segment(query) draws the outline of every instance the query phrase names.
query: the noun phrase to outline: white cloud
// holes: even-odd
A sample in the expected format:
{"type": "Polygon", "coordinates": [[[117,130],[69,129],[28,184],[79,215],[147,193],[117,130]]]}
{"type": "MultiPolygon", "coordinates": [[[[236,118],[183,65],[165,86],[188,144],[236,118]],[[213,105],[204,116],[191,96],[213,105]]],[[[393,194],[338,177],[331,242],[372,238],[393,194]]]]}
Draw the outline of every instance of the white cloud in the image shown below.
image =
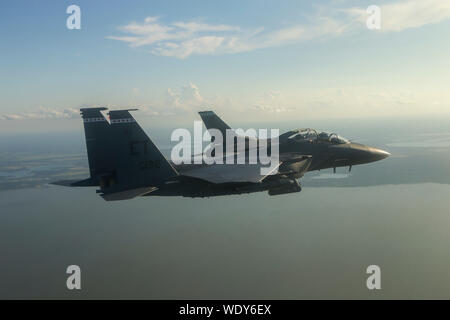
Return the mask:
{"type": "Polygon", "coordinates": [[[50,119],[73,118],[79,116],[79,110],[71,108],[60,109],[56,109],[44,107],[40,106],[37,110],[33,111],[19,113],[13,114],[8,114],[0,115],[0,120],[15,120],[36,119],[50,119]]]}
{"type": "MultiPolygon", "coordinates": [[[[196,84],[191,81],[183,86],[168,88],[165,96],[149,102],[114,105],[104,104],[109,110],[135,108],[140,109],[140,114],[154,118],[159,117],[173,116],[185,119],[193,116],[194,112],[206,110],[214,110],[228,119],[242,120],[242,116],[255,120],[261,119],[272,120],[276,117],[288,119],[301,119],[322,117],[333,118],[363,117],[385,115],[394,116],[398,115],[427,113],[448,114],[450,109],[450,94],[445,87],[439,88],[431,86],[420,91],[400,84],[396,86],[389,85],[363,86],[323,87],[292,91],[284,89],[273,88],[263,92],[247,92],[244,97],[237,92],[232,92],[222,96],[216,96],[204,91],[196,84]]],[[[41,107],[28,112],[4,114],[0,116],[0,120],[53,119],[80,119],[79,109],[69,108],[49,108],[41,107]]],[[[137,92],[144,89],[133,88],[131,92],[137,92]]],[[[89,107],[94,105],[82,106],[89,107]]]]}
{"type": "Polygon", "coordinates": [[[286,106],[288,102],[285,98],[284,94],[279,90],[273,90],[273,89],[263,93],[259,98],[256,98],[256,102],[253,106],[253,110],[257,110],[259,114],[260,113],[282,113],[294,110],[290,107],[286,106]]]}
{"type": "Polygon", "coordinates": [[[21,115],[17,114],[6,114],[8,115],[4,115],[0,116],[0,119],[3,120],[21,120],[25,118],[21,115]]]}
{"type": "Polygon", "coordinates": [[[212,35],[203,36],[200,34],[208,32],[211,33],[222,32],[239,31],[239,27],[220,24],[221,25],[213,25],[195,22],[177,22],[167,25],[160,23],[158,17],[147,17],[143,23],[132,22],[127,25],[119,27],[120,31],[129,34],[128,36],[109,36],[106,38],[126,42],[133,47],[138,47],[156,44],[156,48],[152,50],[153,53],[162,55],[175,56],[181,58],[191,54],[208,54],[215,50],[220,44],[223,38],[212,35]],[[172,42],[177,40],[179,43],[172,42]]]}
{"type": "MultiPolygon", "coordinates": [[[[407,29],[420,27],[429,24],[438,23],[450,18],[450,1],[446,0],[408,0],[404,1],[400,1],[392,2],[388,4],[380,6],[381,12],[381,27],[380,31],[385,32],[395,32],[402,31],[407,29]]],[[[355,17],[360,22],[365,23],[367,16],[366,8],[351,8],[346,10],[350,15],[355,17]]]]}
{"type": "Polygon", "coordinates": [[[222,25],[212,25],[203,23],[191,22],[185,23],[187,22],[176,22],[172,24],[175,26],[193,33],[196,32],[209,32],[230,31],[239,31],[240,29],[239,27],[221,24],[222,25]]]}
{"type": "Polygon", "coordinates": [[[205,103],[208,103],[205,99],[200,93],[199,87],[191,82],[187,83],[189,84],[183,86],[180,90],[175,90],[171,88],[168,88],[167,93],[167,104],[166,102],[167,107],[172,108],[184,110],[189,110],[203,107],[205,103]]]}
{"type": "Polygon", "coordinates": [[[281,113],[283,112],[290,111],[290,109],[285,107],[279,106],[269,105],[261,104],[257,104],[259,105],[255,105],[254,108],[255,109],[261,112],[272,113],[281,113]]]}
{"type": "Polygon", "coordinates": [[[184,58],[192,54],[209,54],[213,53],[220,47],[224,40],[224,37],[208,36],[204,36],[206,37],[201,37],[190,40],[184,41],[179,44],[174,43],[170,42],[163,45],[152,50],[152,54],[153,53],[157,55],[170,56],[181,58],[184,58]]]}
{"type": "Polygon", "coordinates": [[[223,54],[249,51],[261,48],[284,45],[300,41],[328,35],[336,35],[342,33],[346,28],[346,24],[333,18],[318,17],[316,24],[308,25],[297,25],[272,31],[267,31],[262,28],[258,28],[251,30],[244,30],[237,26],[220,24],[216,25],[194,22],[177,22],[169,24],[164,24],[156,17],[149,17],[142,23],[131,22],[127,25],[119,27],[120,31],[128,35],[122,36],[108,36],[107,38],[128,43],[132,47],[150,46],[152,54],[181,58],[185,58],[194,54],[202,55],[209,54],[223,54]]]}
{"type": "MultiPolygon", "coordinates": [[[[193,21],[185,22],[179,21],[168,24],[162,23],[158,17],[147,17],[143,23],[132,22],[127,25],[119,27],[120,31],[127,34],[123,36],[108,36],[107,38],[128,43],[132,47],[150,46],[152,54],[179,58],[183,59],[191,55],[224,54],[235,53],[270,47],[282,46],[323,37],[338,36],[357,30],[365,30],[366,21],[368,14],[365,7],[358,7],[338,8],[330,5],[331,9],[320,6],[317,14],[308,18],[308,22],[274,30],[267,30],[263,28],[245,29],[237,26],[222,24],[210,24],[193,21]]],[[[400,31],[442,21],[450,17],[450,1],[444,0],[403,0],[381,5],[382,31],[387,32],[400,31]]]]}
{"type": "MultiPolygon", "coordinates": [[[[194,82],[189,82],[178,88],[168,88],[166,92],[166,98],[159,101],[153,101],[149,103],[142,103],[131,101],[127,104],[116,105],[108,104],[101,105],[111,110],[118,110],[122,109],[135,108],[140,110],[142,114],[150,116],[156,116],[181,115],[192,112],[199,111],[211,106],[217,106],[221,107],[225,105],[229,105],[229,100],[218,97],[205,97],[201,94],[200,89],[194,82]]],[[[33,110],[29,110],[24,112],[16,113],[0,114],[0,121],[3,120],[57,119],[80,118],[80,113],[79,109],[71,108],[50,108],[41,106],[33,110]]],[[[132,88],[131,93],[134,97],[140,92],[140,88],[132,88]]],[[[82,108],[98,107],[99,105],[83,105],[82,108]]]]}

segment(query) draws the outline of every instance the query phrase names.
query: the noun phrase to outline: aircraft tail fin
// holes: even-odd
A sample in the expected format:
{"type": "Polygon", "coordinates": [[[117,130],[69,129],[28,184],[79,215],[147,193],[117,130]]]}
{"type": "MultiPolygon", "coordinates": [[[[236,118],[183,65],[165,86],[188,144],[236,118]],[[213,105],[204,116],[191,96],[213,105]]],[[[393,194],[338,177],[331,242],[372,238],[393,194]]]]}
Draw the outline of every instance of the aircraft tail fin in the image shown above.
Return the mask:
{"type": "Polygon", "coordinates": [[[221,132],[223,137],[226,137],[226,130],[232,129],[221,119],[221,118],[216,115],[214,111],[200,111],[199,114],[205,126],[208,130],[211,129],[217,129],[221,132]]]}
{"type": "Polygon", "coordinates": [[[88,179],[79,181],[71,180],[59,181],[52,184],[68,186],[101,186],[98,191],[105,200],[119,200],[128,199],[154,191],[169,178],[178,175],[176,171],[142,129],[130,113],[131,110],[113,110],[108,112],[108,118],[102,114],[108,108],[82,108],[81,113],[84,125],[90,175],[88,179]]]}
{"type": "MultiPolygon", "coordinates": [[[[213,111],[200,111],[199,114],[204,124],[208,131],[212,129],[219,130],[222,135],[223,151],[222,149],[223,154],[226,154],[227,136],[227,130],[232,137],[236,137],[235,132],[213,111]]],[[[211,143],[215,143],[212,137],[211,138],[211,143]]],[[[213,155],[216,153],[213,151],[213,155]]],[[[236,146],[234,150],[236,151],[236,146]]]]}
{"type": "MultiPolygon", "coordinates": [[[[258,138],[251,137],[244,135],[239,135],[239,132],[232,129],[213,111],[200,111],[199,114],[205,126],[208,130],[215,129],[219,130],[222,134],[223,154],[227,154],[227,146],[228,142],[233,146],[234,144],[234,153],[241,152],[249,149],[250,141],[258,141],[258,138]],[[239,147],[238,140],[243,144],[239,147]],[[226,140],[232,138],[233,140],[228,141],[226,140]],[[229,134],[226,134],[228,130],[229,134]]],[[[213,138],[210,142],[214,143],[213,138]]]]}
{"type": "Polygon", "coordinates": [[[110,160],[109,150],[110,148],[110,143],[109,124],[102,112],[107,110],[107,108],[101,107],[99,108],[84,108],[80,109],[81,115],[83,120],[86,143],[90,174],[91,179],[98,181],[98,178],[102,175],[111,174],[114,168],[110,160]]]}
{"type": "MultiPolygon", "coordinates": [[[[109,130],[110,134],[109,139],[111,148],[108,152],[113,161],[114,171],[114,176],[111,183],[101,185],[102,196],[107,200],[117,200],[109,195],[127,190],[143,188],[152,188],[157,187],[169,178],[178,175],[177,171],[171,165],[135,120],[129,111],[133,110],[113,110],[109,112],[110,126],[109,130]]],[[[127,193],[132,197],[136,196],[136,193],[127,193]]]]}

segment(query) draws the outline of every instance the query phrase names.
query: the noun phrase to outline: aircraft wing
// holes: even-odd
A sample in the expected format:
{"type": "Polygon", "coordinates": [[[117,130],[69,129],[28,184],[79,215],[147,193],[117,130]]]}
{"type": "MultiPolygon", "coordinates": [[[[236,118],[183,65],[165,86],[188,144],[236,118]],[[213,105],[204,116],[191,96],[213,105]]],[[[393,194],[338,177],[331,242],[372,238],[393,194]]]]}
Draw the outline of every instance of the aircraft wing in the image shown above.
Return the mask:
{"type": "Polygon", "coordinates": [[[257,183],[262,181],[269,176],[287,174],[303,174],[309,167],[313,157],[309,155],[301,155],[296,153],[280,154],[280,161],[268,174],[264,175],[261,174],[261,169],[269,166],[258,163],[256,164],[218,164],[206,165],[189,171],[182,174],[185,176],[201,179],[215,184],[226,183],[237,183],[242,182],[257,183]]]}
{"type": "MultiPolygon", "coordinates": [[[[211,165],[206,165],[202,167],[194,169],[182,174],[185,176],[201,179],[215,184],[226,183],[233,183],[246,182],[255,183],[260,182],[270,175],[261,175],[261,169],[264,166],[260,164],[213,164],[211,165]]],[[[272,173],[276,171],[281,163],[279,163],[269,172],[272,173]]]]}

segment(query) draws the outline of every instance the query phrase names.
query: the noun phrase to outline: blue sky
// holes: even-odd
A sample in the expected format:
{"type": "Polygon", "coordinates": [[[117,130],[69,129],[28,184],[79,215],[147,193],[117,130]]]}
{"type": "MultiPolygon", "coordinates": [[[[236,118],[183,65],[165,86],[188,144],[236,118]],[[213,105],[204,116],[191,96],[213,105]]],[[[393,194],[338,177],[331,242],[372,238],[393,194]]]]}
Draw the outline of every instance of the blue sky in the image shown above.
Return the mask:
{"type": "Polygon", "coordinates": [[[357,1],[284,1],[7,1],[2,1],[0,24],[2,58],[0,62],[0,124],[7,128],[22,126],[23,120],[44,121],[48,119],[77,117],[76,110],[83,106],[108,106],[112,108],[139,106],[142,114],[160,120],[168,117],[193,115],[198,110],[213,109],[229,118],[279,119],[327,117],[362,117],[425,114],[435,115],[448,114],[450,110],[450,62],[448,58],[450,44],[450,2],[438,0],[357,1]],[[66,25],[66,7],[76,3],[81,9],[81,30],[67,30],[66,25]],[[381,7],[381,30],[368,30],[365,24],[367,7],[373,4],[381,7]]]}

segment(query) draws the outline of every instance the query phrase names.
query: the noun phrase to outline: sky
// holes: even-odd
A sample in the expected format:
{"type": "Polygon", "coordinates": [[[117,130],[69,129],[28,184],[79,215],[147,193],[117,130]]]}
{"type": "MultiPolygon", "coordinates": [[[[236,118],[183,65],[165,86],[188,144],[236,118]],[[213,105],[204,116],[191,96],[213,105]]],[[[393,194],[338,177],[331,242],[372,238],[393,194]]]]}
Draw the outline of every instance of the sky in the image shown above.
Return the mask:
{"type": "Polygon", "coordinates": [[[450,2],[441,0],[345,1],[265,1],[257,0],[235,1],[2,1],[0,5],[0,53],[0,131],[4,133],[26,130],[44,131],[51,127],[64,128],[79,120],[79,107],[106,106],[110,108],[139,107],[139,116],[160,124],[182,119],[198,120],[194,114],[200,110],[214,110],[228,119],[277,120],[320,118],[360,118],[421,115],[450,116],[450,62],[448,58],[450,31],[450,2]],[[381,11],[381,29],[370,30],[365,24],[370,15],[366,10],[370,5],[378,5],[381,11]],[[81,12],[81,29],[67,29],[68,5],[79,5],[81,12]]]}

